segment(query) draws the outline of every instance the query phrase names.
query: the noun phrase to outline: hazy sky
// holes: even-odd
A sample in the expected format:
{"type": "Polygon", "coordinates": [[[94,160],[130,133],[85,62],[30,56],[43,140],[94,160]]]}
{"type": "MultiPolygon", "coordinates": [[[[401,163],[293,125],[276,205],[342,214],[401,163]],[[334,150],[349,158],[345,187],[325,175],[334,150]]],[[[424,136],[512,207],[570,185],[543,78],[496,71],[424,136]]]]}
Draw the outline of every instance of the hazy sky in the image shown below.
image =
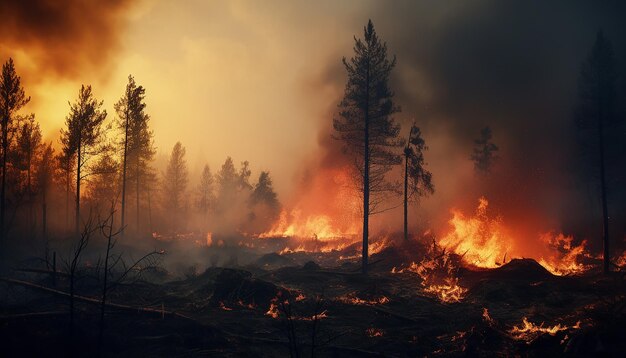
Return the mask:
{"type": "Polygon", "coordinates": [[[430,148],[427,157],[437,188],[436,199],[443,204],[464,190],[472,167],[468,159],[473,140],[483,125],[490,125],[510,173],[508,185],[518,187],[516,200],[544,208],[561,191],[562,167],[569,154],[564,136],[571,128],[571,115],[580,65],[591,47],[598,30],[603,29],[614,44],[619,69],[626,73],[625,2],[565,1],[319,1],[141,1],[27,0],[0,3],[0,57],[13,56],[31,102],[26,110],[35,112],[47,139],[56,141],[71,101],[75,100],[81,83],[92,84],[97,98],[103,99],[110,117],[114,116],[113,105],[123,92],[129,73],[146,89],[147,111],[150,115],[161,162],[178,139],[185,145],[192,174],[208,161],[215,172],[228,154],[237,162],[249,160],[255,176],[262,170],[270,170],[280,196],[286,197],[303,162],[319,155],[319,142],[327,139],[333,115],[346,83],[341,57],[352,55],[353,35],[362,36],[362,28],[371,17],[381,38],[387,42],[390,54],[397,54],[398,65],[391,79],[397,102],[404,110],[395,118],[404,125],[417,118],[430,148]],[[541,187],[544,192],[530,197],[524,188],[541,187]]]}

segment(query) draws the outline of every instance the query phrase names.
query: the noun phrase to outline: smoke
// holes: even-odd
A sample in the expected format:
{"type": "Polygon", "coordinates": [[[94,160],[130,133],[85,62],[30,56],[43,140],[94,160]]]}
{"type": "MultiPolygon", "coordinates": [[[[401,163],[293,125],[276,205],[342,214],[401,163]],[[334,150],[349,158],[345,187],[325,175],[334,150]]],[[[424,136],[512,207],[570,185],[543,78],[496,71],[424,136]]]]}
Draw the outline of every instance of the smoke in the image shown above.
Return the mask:
{"type": "MultiPolygon", "coordinates": [[[[389,54],[397,56],[398,65],[394,71],[391,84],[396,93],[396,102],[404,109],[396,117],[406,131],[414,118],[422,129],[429,149],[425,157],[434,176],[436,192],[432,198],[422,200],[412,219],[413,226],[444,225],[449,216],[449,208],[454,206],[473,212],[479,196],[486,195],[490,201],[490,210],[501,215],[525,234],[535,236],[539,230],[559,230],[574,231],[586,226],[588,234],[598,235],[599,208],[595,191],[573,179],[582,166],[576,152],[573,112],[576,103],[577,81],[581,65],[591,48],[598,30],[602,30],[613,43],[618,68],[622,76],[618,87],[624,90],[626,63],[626,23],[622,20],[626,4],[618,2],[591,3],[582,1],[565,1],[532,3],[521,1],[507,2],[484,0],[472,2],[420,2],[368,3],[370,16],[381,39],[387,42],[389,54]],[[499,159],[492,174],[487,177],[475,176],[469,159],[474,139],[478,137],[480,129],[488,125],[493,129],[495,142],[500,148],[499,159]]],[[[329,125],[331,116],[325,113],[320,138],[319,166],[306,172],[320,172],[343,164],[337,145],[330,137],[329,125]]],[[[351,47],[345,47],[344,52],[329,62],[322,86],[331,86],[337,93],[336,105],[341,97],[346,74],[340,68],[340,56],[352,57],[351,47]]],[[[614,213],[618,215],[624,192],[615,185],[610,201],[614,213]]],[[[380,221],[400,228],[398,212],[393,212],[380,221]]],[[[625,219],[615,214],[613,229],[623,235],[625,219]]],[[[360,37],[367,18],[362,18],[362,24],[344,31],[360,37]]]]}
{"type": "Polygon", "coordinates": [[[0,1],[0,37],[3,41],[0,45],[0,58],[5,59],[10,56],[18,57],[20,67],[29,69],[25,75],[34,82],[51,75],[73,79],[88,73],[106,73],[113,57],[122,46],[121,38],[127,21],[126,15],[133,0],[92,1],[74,0],[25,0],[23,1],[0,1]]]}

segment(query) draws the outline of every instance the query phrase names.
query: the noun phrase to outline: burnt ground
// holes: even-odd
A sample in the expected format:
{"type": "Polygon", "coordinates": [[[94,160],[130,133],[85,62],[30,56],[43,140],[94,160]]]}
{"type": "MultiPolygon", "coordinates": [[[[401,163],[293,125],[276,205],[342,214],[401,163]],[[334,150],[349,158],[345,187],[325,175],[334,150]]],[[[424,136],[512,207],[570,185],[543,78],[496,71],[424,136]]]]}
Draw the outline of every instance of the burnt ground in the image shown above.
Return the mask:
{"type": "Polygon", "coordinates": [[[242,266],[211,267],[200,273],[189,271],[185,277],[175,277],[164,269],[144,270],[140,277],[118,284],[108,292],[102,341],[99,340],[101,276],[86,269],[77,280],[74,328],[70,330],[68,277],[57,273],[54,285],[50,272],[7,271],[0,285],[0,348],[3,356],[243,356],[247,357],[312,356],[358,357],[363,356],[413,357],[424,356],[570,356],[575,357],[606,356],[623,357],[626,353],[626,282],[623,272],[605,276],[593,273],[579,277],[556,277],[531,259],[516,259],[496,269],[484,270],[461,268],[456,272],[460,285],[468,289],[461,302],[445,303],[423,290],[421,277],[413,272],[391,273],[391,267],[399,267],[416,247],[391,247],[371,257],[371,271],[367,276],[359,273],[358,259],[339,260],[340,252],[320,253],[265,254],[242,266]],[[522,327],[524,319],[544,328],[558,327],[552,332],[512,332],[513,326],[522,327]]]}

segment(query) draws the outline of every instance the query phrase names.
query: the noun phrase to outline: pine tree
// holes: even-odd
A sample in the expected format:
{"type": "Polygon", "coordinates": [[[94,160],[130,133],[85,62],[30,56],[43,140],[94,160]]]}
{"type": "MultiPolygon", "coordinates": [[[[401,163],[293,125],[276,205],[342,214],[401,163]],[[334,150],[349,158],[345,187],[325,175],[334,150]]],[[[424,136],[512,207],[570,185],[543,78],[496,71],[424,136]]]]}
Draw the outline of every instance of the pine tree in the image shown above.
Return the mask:
{"type": "Polygon", "coordinates": [[[272,209],[278,209],[279,205],[277,195],[274,190],[272,181],[268,171],[262,171],[255,186],[250,196],[250,200],[251,204],[256,205],[262,204],[272,209]]]}
{"type": "Polygon", "coordinates": [[[90,163],[93,158],[100,154],[103,137],[102,126],[107,114],[106,110],[101,109],[103,102],[95,99],[93,95],[91,86],[86,86],[82,85],[79,92],[79,96],[75,103],[70,104],[70,113],[66,118],[66,128],[61,131],[61,141],[64,146],[63,150],[66,152],[67,158],[75,158],[76,177],[75,218],[75,233],[79,235],[80,218],[81,181],[90,174],[90,163]]]}
{"type": "Polygon", "coordinates": [[[602,32],[599,32],[592,49],[582,67],[578,83],[579,97],[576,120],[580,131],[586,133],[591,143],[587,143],[590,155],[597,164],[595,168],[599,181],[600,193],[599,193],[602,211],[602,220],[603,254],[604,258],[603,269],[606,274],[610,271],[609,228],[609,219],[607,193],[606,157],[607,147],[607,138],[610,134],[607,128],[615,124],[615,110],[616,92],[615,85],[617,77],[612,45],[602,32]]]}
{"type": "Polygon", "coordinates": [[[405,165],[404,172],[404,238],[408,241],[408,204],[411,200],[416,201],[420,198],[434,193],[434,186],[432,182],[432,173],[425,168],[424,151],[428,149],[422,136],[419,128],[414,123],[410,130],[409,137],[407,144],[404,150],[405,165]]]}
{"type": "Polygon", "coordinates": [[[484,127],[481,131],[479,138],[474,141],[475,145],[470,159],[474,162],[474,168],[477,173],[485,174],[490,172],[497,157],[496,152],[500,149],[492,141],[492,132],[490,127],[484,127]]]}
{"type": "Polygon", "coordinates": [[[177,142],[173,148],[170,157],[163,180],[165,206],[173,220],[173,229],[179,229],[180,222],[179,219],[184,207],[185,194],[187,189],[188,179],[188,171],[185,157],[186,151],[180,142],[177,142]]]}
{"type": "Polygon", "coordinates": [[[20,78],[16,72],[13,60],[10,58],[3,66],[0,81],[0,107],[2,163],[2,181],[0,189],[0,241],[4,239],[6,234],[5,220],[6,210],[6,195],[7,161],[10,144],[9,132],[14,126],[16,112],[18,111],[30,101],[30,97],[26,97],[20,78]]]}
{"type": "Polygon", "coordinates": [[[405,143],[398,137],[400,129],[391,116],[401,110],[393,102],[393,93],[388,85],[390,74],[396,63],[395,57],[390,60],[387,56],[387,45],[380,41],[370,20],[364,30],[364,39],[355,39],[354,56],[349,61],[344,58],[343,63],[348,75],[344,96],[339,106],[339,118],[334,119],[334,128],[337,133],[337,138],[344,142],[346,152],[353,158],[358,175],[358,186],[363,195],[363,230],[362,271],[367,273],[369,222],[369,216],[383,210],[383,206],[389,195],[399,193],[398,185],[387,180],[386,175],[394,165],[400,164],[401,158],[397,152],[405,143]]]}
{"type": "Polygon", "coordinates": [[[207,214],[214,204],[215,200],[215,181],[208,164],[206,164],[203,169],[201,176],[199,185],[197,191],[198,198],[197,199],[197,206],[201,213],[207,214]]]}
{"type": "Polygon", "coordinates": [[[230,208],[237,196],[237,191],[240,186],[241,180],[241,176],[236,171],[233,161],[231,157],[228,157],[217,174],[218,191],[217,200],[217,204],[219,212],[223,212],[230,208]]]}
{"type": "Polygon", "coordinates": [[[47,215],[48,195],[54,174],[55,169],[54,150],[51,143],[46,144],[41,151],[41,156],[36,169],[36,183],[41,200],[42,220],[42,235],[45,242],[47,239],[47,215]]]}
{"type": "Polygon", "coordinates": [[[126,224],[127,200],[128,185],[129,179],[133,179],[135,186],[136,226],[139,230],[140,196],[142,191],[148,184],[152,172],[150,165],[155,154],[153,142],[153,133],[149,129],[150,116],[145,113],[145,88],[137,85],[133,77],[129,75],[125,93],[115,105],[117,116],[117,127],[123,135],[123,139],[120,144],[122,155],[122,182],[121,215],[122,234],[126,224]]]}

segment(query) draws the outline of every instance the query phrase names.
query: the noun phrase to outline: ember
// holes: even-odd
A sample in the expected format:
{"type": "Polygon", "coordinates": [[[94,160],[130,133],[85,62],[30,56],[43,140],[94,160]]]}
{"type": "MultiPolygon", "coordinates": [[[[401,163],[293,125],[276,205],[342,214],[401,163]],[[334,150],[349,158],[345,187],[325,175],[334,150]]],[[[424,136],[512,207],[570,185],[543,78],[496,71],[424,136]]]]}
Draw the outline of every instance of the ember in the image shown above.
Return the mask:
{"type": "Polygon", "coordinates": [[[541,324],[537,325],[529,321],[528,321],[527,317],[523,317],[522,324],[519,326],[514,326],[509,332],[513,338],[530,342],[537,338],[539,336],[543,334],[548,334],[553,336],[559,332],[571,330],[580,328],[580,320],[575,325],[571,326],[563,325],[559,324],[552,326],[544,326],[543,321],[541,324]]]}

